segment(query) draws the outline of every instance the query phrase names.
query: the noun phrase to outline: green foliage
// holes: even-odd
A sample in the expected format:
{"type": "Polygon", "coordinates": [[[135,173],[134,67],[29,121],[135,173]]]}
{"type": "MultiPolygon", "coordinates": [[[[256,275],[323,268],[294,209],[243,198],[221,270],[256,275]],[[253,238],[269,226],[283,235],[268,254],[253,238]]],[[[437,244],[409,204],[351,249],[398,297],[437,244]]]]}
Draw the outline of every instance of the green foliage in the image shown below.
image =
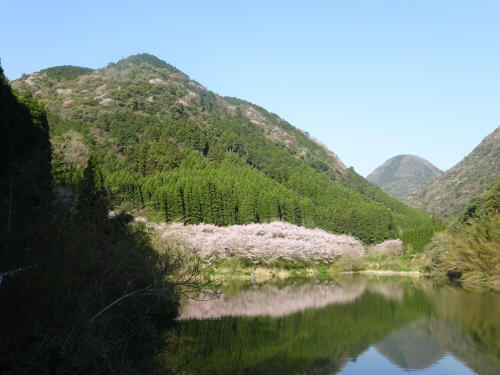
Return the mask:
{"type": "Polygon", "coordinates": [[[337,233],[350,233],[368,243],[379,242],[396,235],[398,226],[391,211],[400,213],[396,217],[412,217],[418,221],[425,221],[425,216],[386,196],[381,192],[374,192],[375,199],[371,199],[362,193],[357,193],[333,181],[325,175],[317,173],[301,161],[290,157],[286,152],[259,136],[258,131],[243,119],[217,121],[209,134],[205,132],[192,122],[183,119],[169,120],[169,126],[165,127],[151,119],[123,114],[120,118],[106,117],[104,121],[96,123],[98,127],[113,134],[119,148],[124,152],[125,160],[117,163],[116,156],[109,151],[101,149],[106,186],[122,194],[123,199],[152,207],[164,215],[164,220],[180,219],[186,223],[197,223],[202,221],[219,225],[242,224],[253,222],[264,222],[276,219],[312,227],[318,226],[337,233]],[[383,206],[393,204],[393,209],[389,211],[383,206]],[[142,133],[140,140],[132,134],[142,133]]]}
{"type": "Polygon", "coordinates": [[[468,205],[458,218],[459,223],[474,225],[474,221],[499,212],[500,210],[500,180],[496,180],[483,194],[472,199],[468,205]]]}
{"type": "MultiPolygon", "coordinates": [[[[60,95],[41,77],[34,83],[42,87],[41,98],[51,110],[50,123],[55,149],[64,151],[56,155],[74,155],[64,143],[69,130],[78,132],[91,152],[95,153],[107,188],[115,192],[128,207],[146,208],[162,214],[164,220],[180,220],[186,223],[208,222],[220,225],[281,220],[310,227],[319,227],[333,232],[352,234],[366,243],[373,243],[396,237],[401,229],[430,223],[429,217],[391,198],[353,171],[347,170],[331,152],[282,119],[258,106],[235,98],[222,98],[204,88],[164,62],[151,55],[142,54],[129,57],[98,71],[84,79],[62,82],[60,88],[71,89],[69,94],[60,95]]],[[[54,164],[57,178],[63,181],[72,181],[82,175],[80,170],[61,156],[54,164]]],[[[20,89],[33,89],[23,81],[17,83],[20,89]]]]}
{"type": "Polygon", "coordinates": [[[358,267],[362,270],[370,270],[404,272],[418,272],[425,271],[425,265],[421,258],[421,254],[414,255],[412,254],[408,254],[402,255],[394,253],[386,253],[374,251],[371,251],[360,259],[358,267]]]}
{"type": "Polygon", "coordinates": [[[350,233],[368,243],[379,242],[394,235],[394,226],[391,215],[384,209],[375,205],[371,205],[359,195],[349,193],[346,189],[338,185],[327,186],[330,195],[323,200],[314,196],[300,195],[292,187],[286,187],[248,166],[229,163],[205,163],[202,156],[190,155],[184,168],[184,161],[177,169],[144,177],[128,173],[124,170],[103,174],[106,186],[121,195],[124,200],[137,202],[162,213],[165,221],[181,220],[187,224],[194,224],[203,222],[221,225],[246,224],[252,222],[269,222],[275,220],[283,220],[294,224],[314,227],[319,226],[338,233],[350,233]],[[338,197],[339,193],[347,193],[350,199],[338,197]],[[333,208],[323,207],[330,202],[333,208]],[[194,163],[198,163],[197,167],[189,168],[194,163]]]}
{"type": "Polygon", "coordinates": [[[458,218],[450,224],[445,235],[434,238],[429,250],[434,254],[433,268],[452,277],[465,281],[490,285],[496,287],[500,287],[500,252],[498,247],[500,242],[500,181],[496,180],[485,193],[473,199],[458,218]]]}
{"type": "Polygon", "coordinates": [[[393,214],[397,225],[399,229],[425,224],[429,224],[430,220],[428,216],[394,198],[392,198],[385,193],[378,187],[362,177],[354,171],[355,170],[351,167],[344,176],[342,180],[345,186],[359,193],[376,202],[380,203],[389,209],[393,214]]]}
{"type": "Polygon", "coordinates": [[[155,56],[147,53],[141,53],[143,54],[138,54],[130,56],[127,58],[121,60],[115,64],[111,63],[107,67],[119,67],[117,68],[125,67],[131,64],[141,64],[143,63],[151,65],[158,68],[166,68],[172,71],[177,72],[181,72],[171,65],[159,59],[155,56]]]}
{"type": "Polygon", "coordinates": [[[441,266],[449,276],[461,278],[461,280],[489,284],[500,287],[500,253],[498,247],[500,240],[500,213],[495,213],[479,219],[471,226],[461,227],[460,232],[450,236],[450,249],[445,258],[441,266]]]}
{"type": "Polygon", "coordinates": [[[83,67],[68,65],[62,65],[64,66],[59,66],[46,69],[40,71],[40,73],[45,73],[49,78],[62,81],[67,80],[71,80],[76,78],[82,75],[88,74],[93,72],[93,69],[83,67]]]}
{"type": "Polygon", "coordinates": [[[435,233],[444,230],[445,228],[444,224],[438,218],[433,218],[432,224],[427,225],[422,225],[408,228],[404,230],[400,237],[402,241],[405,248],[406,253],[412,254],[413,253],[419,253],[423,251],[426,245],[430,243],[435,233]]]}

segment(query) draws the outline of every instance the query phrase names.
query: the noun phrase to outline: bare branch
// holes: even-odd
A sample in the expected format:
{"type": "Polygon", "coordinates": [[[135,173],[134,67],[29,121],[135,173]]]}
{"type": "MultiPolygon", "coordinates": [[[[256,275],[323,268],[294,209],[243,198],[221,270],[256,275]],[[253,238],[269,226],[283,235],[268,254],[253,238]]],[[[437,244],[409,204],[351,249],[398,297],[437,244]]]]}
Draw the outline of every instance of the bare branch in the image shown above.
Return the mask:
{"type": "Polygon", "coordinates": [[[101,310],[90,319],[88,325],[90,326],[95,320],[95,319],[108,310],[112,307],[125,299],[143,292],[149,290],[154,284],[155,283],[151,284],[147,287],[142,289],[137,290],[133,292],[128,293],[120,297],[111,303],[101,310]]]}

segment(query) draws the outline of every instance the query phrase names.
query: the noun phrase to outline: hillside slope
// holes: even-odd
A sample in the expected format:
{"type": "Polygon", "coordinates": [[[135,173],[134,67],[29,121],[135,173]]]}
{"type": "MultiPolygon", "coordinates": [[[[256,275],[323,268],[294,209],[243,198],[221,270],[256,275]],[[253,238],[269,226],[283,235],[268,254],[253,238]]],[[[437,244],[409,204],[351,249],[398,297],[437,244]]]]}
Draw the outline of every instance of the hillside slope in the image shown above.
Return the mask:
{"type": "Polygon", "coordinates": [[[448,216],[456,214],[460,212],[474,196],[481,194],[494,181],[500,178],[500,127],[498,127],[490,134],[467,156],[460,162],[427,185],[413,195],[409,197],[407,201],[412,205],[433,214],[444,216],[448,216]]]}
{"type": "Polygon", "coordinates": [[[420,188],[442,173],[442,171],[423,158],[413,155],[399,155],[389,159],[367,176],[367,180],[375,184],[391,196],[398,199],[403,200],[409,195],[413,194],[420,188]]]}
{"type": "Polygon", "coordinates": [[[219,225],[245,224],[252,222],[268,222],[276,219],[310,227],[319,227],[335,233],[349,233],[368,243],[398,236],[398,229],[428,224],[429,217],[390,197],[350,169],[346,168],[335,154],[279,117],[258,106],[236,98],[222,97],[208,90],[172,66],[151,55],[141,53],[96,70],[67,66],[51,68],[25,76],[11,84],[19,91],[29,90],[47,107],[54,152],[54,171],[58,182],[72,183],[81,177],[81,172],[91,154],[100,171],[100,183],[115,193],[130,210],[147,209],[165,221],[179,220],[189,224],[204,222],[219,225]]]}

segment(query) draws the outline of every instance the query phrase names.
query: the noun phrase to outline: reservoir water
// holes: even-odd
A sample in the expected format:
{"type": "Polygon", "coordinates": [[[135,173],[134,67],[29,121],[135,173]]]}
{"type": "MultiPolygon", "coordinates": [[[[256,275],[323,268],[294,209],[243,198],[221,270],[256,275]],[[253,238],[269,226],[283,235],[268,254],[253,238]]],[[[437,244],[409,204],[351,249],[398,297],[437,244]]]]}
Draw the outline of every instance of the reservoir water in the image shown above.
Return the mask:
{"type": "Polygon", "coordinates": [[[184,301],[177,329],[169,338],[169,349],[163,358],[180,373],[190,374],[402,374],[410,371],[414,374],[485,374],[500,375],[500,294],[488,290],[468,289],[459,285],[418,277],[372,277],[355,275],[343,277],[335,281],[297,281],[227,287],[223,292],[204,301],[189,299],[184,301]]]}

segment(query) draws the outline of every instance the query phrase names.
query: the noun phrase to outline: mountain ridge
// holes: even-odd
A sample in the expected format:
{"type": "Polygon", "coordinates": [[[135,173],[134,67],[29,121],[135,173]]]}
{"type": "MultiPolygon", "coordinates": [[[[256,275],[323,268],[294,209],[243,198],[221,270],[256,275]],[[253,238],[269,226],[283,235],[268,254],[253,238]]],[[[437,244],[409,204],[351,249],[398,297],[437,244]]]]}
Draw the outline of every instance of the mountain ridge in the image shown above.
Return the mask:
{"type": "MultiPolygon", "coordinates": [[[[65,74],[69,67],[78,72],[72,78],[85,75],[96,78],[105,71],[118,71],[121,75],[133,66],[149,65],[155,68],[168,70],[167,76],[161,74],[150,79],[149,84],[160,85],[170,81],[177,83],[187,84],[189,89],[185,96],[178,98],[177,103],[185,109],[190,106],[191,101],[202,100],[204,95],[215,99],[216,104],[229,112],[235,111],[237,106],[241,106],[242,114],[250,120],[254,125],[266,128],[266,136],[274,141],[279,141],[282,146],[286,147],[297,142],[298,137],[306,138],[308,142],[316,144],[317,152],[324,151],[329,157],[323,157],[323,162],[327,161],[334,174],[340,174],[347,169],[335,153],[310,137],[306,132],[294,127],[277,115],[268,111],[257,105],[242,99],[219,95],[209,90],[172,65],[150,54],[144,53],[124,58],[115,63],[110,63],[104,68],[93,69],[68,65],[57,66],[29,74],[26,79],[12,80],[13,87],[20,89],[19,82],[27,82],[30,87],[23,87],[34,91],[36,96],[43,93],[37,92],[36,81],[40,75],[47,75],[57,83],[64,85],[64,83],[55,79],[62,77],[66,80],[65,74]],[[280,129],[286,129],[285,133],[280,129]],[[88,73],[82,74],[85,70],[88,73]]],[[[105,90],[99,90],[100,85],[96,90],[94,98],[101,104],[106,104],[107,99],[105,90]]],[[[60,94],[66,95],[64,88],[60,88],[60,94]]],[[[326,168],[316,163],[319,169],[326,168]]]]}
{"type": "Polygon", "coordinates": [[[449,216],[457,214],[463,209],[472,198],[479,195],[485,191],[491,183],[500,178],[500,127],[496,127],[493,131],[484,138],[464,159],[409,197],[406,201],[411,205],[432,214],[443,216],[449,216]]]}
{"type": "Polygon", "coordinates": [[[443,172],[427,160],[421,157],[409,154],[402,154],[390,158],[378,167],[367,176],[367,180],[375,184],[391,196],[400,200],[404,201],[407,196],[415,193],[420,188],[442,173],[443,172]]]}

